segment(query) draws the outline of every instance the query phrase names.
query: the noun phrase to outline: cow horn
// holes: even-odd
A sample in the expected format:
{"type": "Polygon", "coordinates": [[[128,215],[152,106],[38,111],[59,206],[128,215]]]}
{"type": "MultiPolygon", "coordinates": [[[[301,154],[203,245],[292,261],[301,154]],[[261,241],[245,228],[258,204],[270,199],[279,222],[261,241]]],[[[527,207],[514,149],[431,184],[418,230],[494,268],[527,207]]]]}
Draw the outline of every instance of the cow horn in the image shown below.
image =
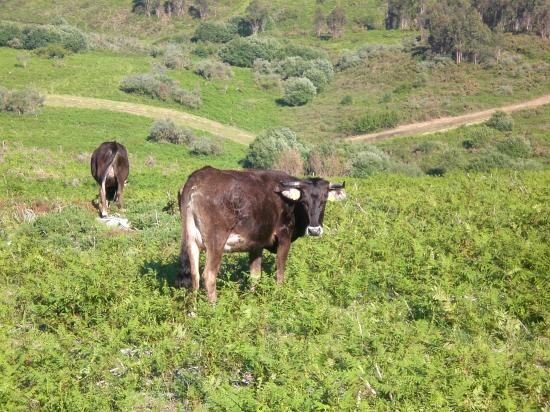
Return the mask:
{"type": "Polygon", "coordinates": [[[329,190],[345,189],[345,181],[342,183],[330,183],[329,186],[329,190]]]}

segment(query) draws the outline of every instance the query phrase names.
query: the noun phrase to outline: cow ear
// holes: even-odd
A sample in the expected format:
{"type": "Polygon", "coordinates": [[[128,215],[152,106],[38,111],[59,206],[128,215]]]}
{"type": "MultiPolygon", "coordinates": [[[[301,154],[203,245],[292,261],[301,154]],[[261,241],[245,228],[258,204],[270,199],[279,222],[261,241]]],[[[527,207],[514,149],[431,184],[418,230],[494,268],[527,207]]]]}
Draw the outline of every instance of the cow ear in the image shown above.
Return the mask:
{"type": "Polygon", "coordinates": [[[335,190],[330,190],[328,194],[328,200],[331,201],[341,201],[345,199],[346,198],[346,194],[344,190],[342,189],[337,189],[335,190]]]}
{"type": "Polygon", "coordinates": [[[285,189],[281,191],[281,194],[288,199],[295,201],[299,199],[301,196],[301,191],[295,188],[285,188],[285,189]]]}

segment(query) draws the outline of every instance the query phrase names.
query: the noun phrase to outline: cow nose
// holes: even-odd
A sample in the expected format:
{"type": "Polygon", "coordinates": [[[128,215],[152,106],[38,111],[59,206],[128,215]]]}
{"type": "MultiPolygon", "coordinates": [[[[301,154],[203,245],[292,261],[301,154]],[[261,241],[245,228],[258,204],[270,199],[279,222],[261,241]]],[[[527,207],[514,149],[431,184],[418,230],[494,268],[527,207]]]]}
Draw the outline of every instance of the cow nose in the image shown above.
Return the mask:
{"type": "Polygon", "coordinates": [[[321,236],[323,232],[323,228],[320,226],[308,226],[306,231],[308,235],[313,236],[321,236]]]}

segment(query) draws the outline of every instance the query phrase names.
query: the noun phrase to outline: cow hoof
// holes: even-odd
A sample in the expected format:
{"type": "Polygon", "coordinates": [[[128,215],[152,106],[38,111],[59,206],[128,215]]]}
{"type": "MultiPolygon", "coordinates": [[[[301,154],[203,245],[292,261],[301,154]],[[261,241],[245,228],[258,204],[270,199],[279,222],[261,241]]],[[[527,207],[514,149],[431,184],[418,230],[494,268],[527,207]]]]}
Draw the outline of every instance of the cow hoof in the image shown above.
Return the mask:
{"type": "Polygon", "coordinates": [[[105,218],[107,217],[107,213],[103,211],[101,211],[100,214],[101,218],[105,218]]]}

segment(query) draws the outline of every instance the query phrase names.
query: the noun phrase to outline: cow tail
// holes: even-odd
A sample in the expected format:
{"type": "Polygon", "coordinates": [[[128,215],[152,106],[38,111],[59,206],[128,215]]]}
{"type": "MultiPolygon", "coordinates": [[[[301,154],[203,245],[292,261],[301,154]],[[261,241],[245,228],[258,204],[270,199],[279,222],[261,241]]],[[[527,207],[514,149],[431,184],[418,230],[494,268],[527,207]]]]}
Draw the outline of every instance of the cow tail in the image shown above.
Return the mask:
{"type": "Polygon", "coordinates": [[[108,174],[108,171],[115,161],[118,155],[118,146],[114,146],[116,147],[112,150],[111,155],[107,163],[102,175],[101,182],[102,186],[104,184],[108,174]]]}
{"type": "Polygon", "coordinates": [[[175,284],[176,287],[190,287],[191,277],[190,261],[187,246],[187,241],[186,218],[185,219],[187,204],[188,206],[189,196],[185,186],[178,191],[178,204],[180,212],[182,231],[180,258],[180,265],[177,278],[175,284]]]}

